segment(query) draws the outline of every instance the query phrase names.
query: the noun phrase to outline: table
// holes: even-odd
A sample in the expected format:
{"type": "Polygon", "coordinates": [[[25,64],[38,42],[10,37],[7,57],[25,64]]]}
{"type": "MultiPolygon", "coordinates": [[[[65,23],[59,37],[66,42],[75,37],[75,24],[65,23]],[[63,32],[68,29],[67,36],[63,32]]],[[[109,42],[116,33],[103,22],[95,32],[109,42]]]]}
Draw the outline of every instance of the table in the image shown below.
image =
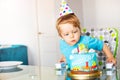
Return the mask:
{"type": "MultiPolygon", "coordinates": [[[[19,67],[15,69],[15,73],[14,71],[9,71],[9,69],[7,73],[7,71],[3,72],[1,70],[0,75],[0,80],[65,80],[65,78],[67,75],[67,73],[65,69],[63,70],[55,70],[55,67],[44,67],[46,66],[42,67],[37,66],[23,65],[19,65],[21,66],[17,66],[19,67]]],[[[116,78],[116,71],[119,78],[120,77],[120,69],[117,69],[117,70],[108,75],[107,74],[106,72],[103,72],[99,79],[95,79],[98,80],[117,80],[117,79],[113,79],[116,78]]],[[[120,79],[118,79],[119,80],[120,80],[120,79]]]]}

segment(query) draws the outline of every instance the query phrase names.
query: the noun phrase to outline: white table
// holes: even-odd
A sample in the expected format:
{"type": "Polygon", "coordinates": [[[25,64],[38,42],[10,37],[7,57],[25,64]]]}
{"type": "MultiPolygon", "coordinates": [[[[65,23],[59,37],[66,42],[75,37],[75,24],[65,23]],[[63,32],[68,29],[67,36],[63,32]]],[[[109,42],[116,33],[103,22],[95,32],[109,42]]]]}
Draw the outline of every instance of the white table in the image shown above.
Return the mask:
{"type": "MultiPolygon", "coordinates": [[[[19,65],[21,66],[17,66],[19,67],[17,68],[21,70],[17,70],[14,72],[5,72],[1,71],[0,76],[0,80],[57,80],[58,78],[62,78],[60,76],[56,76],[55,69],[56,68],[50,67],[43,67],[35,66],[31,66],[19,65]]],[[[59,79],[62,80],[64,79],[59,79]]]]}
{"type": "MultiPolygon", "coordinates": [[[[1,72],[0,75],[0,80],[65,80],[66,74],[65,73],[60,75],[61,74],[57,75],[59,74],[56,75],[57,70],[56,72],[55,67],[44,67],[34,66],[30,66],[26,65],[28,66],[23,65],[19,65],[21,66],[18,66],[18,72],[17,70],[14,72],[1,72]]],[[[101,75],[102,79],[99,80],[104,80],[105,77],[106,79],[107,80],[115,80],[112,78],[116,77],[116,75],[114,71],[111,75],[106,75],[106,73],[103,74],[105,75],[101,75]]],[[[119,72],[118,75],[120,78],[120,69],[117,69],[117,72],[119,72]]],[[[120,80],[119,78],[118,80],[120,80]]]]}

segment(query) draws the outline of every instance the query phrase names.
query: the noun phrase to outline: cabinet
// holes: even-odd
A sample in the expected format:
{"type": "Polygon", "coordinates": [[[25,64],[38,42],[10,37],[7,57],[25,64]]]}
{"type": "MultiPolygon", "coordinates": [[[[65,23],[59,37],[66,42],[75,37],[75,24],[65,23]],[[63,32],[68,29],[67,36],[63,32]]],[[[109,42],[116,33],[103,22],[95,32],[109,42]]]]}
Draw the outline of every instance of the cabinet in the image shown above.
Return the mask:
{"type": "Polygon", "coordinates": [[[57,10],[59,10],[59,5],[60,1],[58,0],[49,0],[49,3],[48,0],[38,0],[38,16],[39,32],[39,39],[40,55],[40,62],[41,66],[54,66],[54,64],[58,61],[59,57],[59,52],[58,43],[59,45],[58,40],[59,42],[58,37],[57,31],[55,26],[57,17],[59,14],[57,10]]]}

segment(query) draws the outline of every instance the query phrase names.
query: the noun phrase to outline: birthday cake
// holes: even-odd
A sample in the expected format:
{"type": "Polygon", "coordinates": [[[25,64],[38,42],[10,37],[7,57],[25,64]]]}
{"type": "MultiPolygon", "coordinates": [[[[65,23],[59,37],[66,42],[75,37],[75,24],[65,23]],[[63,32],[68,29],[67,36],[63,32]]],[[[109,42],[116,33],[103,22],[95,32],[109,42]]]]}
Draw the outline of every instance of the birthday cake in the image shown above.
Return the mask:
{"type": "Polygon", "coordinates": [[[82,51],[84,52],[76,54],[71,54],[70,57],[70,73],[68,74],[72,79],[79,80],[91,80],[89,79],[93,80],[97,77],[99,77],[101,73],[100,72],[98,69],[98,64],[97,53],[96,52],[92,52],[90,51],[86,52],[82,51]]]}
{"type": "Polygon", "coordinates": [[[73,71],[83,71],[87,72],[94,71],[98,69],[97,66],[98,66],[98,62],[97,57],[95,52],[88,52],[88,53],[74,54],[73,53],[70,57],[70,62],[71,60],[70,65],[70,69],[73,71]]]}
{"type": "Polygon", "coordinates": [[[73,72],[77,72],[75,71],[82,72],[93,72],[98,70],[98,64],[97,53],[93,50],[87,50],[87,48],[82,44],[80,45],[79,46],[79,51],[77,48],[77,51],[73,50],[73,53],[75,54],[71,54],[70,57],[70,70],[73,72]]]}

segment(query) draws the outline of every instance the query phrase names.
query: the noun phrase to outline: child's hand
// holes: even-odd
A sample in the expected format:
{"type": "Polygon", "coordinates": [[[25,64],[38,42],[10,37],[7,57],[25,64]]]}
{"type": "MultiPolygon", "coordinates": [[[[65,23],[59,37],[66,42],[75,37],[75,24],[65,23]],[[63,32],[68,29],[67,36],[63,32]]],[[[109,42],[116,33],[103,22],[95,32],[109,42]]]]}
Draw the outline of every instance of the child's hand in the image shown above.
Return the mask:
{"type": "Polygon", "coordinates": [[[112,63],[115,65],[117,64],[115,63],[117,63],[115,58],[113,57],[108,57],[107,60],[107,62],[112,63]]]}
{"type": "Polygon", "coordinates": [[[62,56],[59,61],[60,63],[65,62],[66,62],[66,58],[63,56],[62,56]]]}
{"type": "Polygon", "coordinates": [[[65,62],[67,62],[63,59],[60,59],[59,61],[60,63],[65,62]]]}

